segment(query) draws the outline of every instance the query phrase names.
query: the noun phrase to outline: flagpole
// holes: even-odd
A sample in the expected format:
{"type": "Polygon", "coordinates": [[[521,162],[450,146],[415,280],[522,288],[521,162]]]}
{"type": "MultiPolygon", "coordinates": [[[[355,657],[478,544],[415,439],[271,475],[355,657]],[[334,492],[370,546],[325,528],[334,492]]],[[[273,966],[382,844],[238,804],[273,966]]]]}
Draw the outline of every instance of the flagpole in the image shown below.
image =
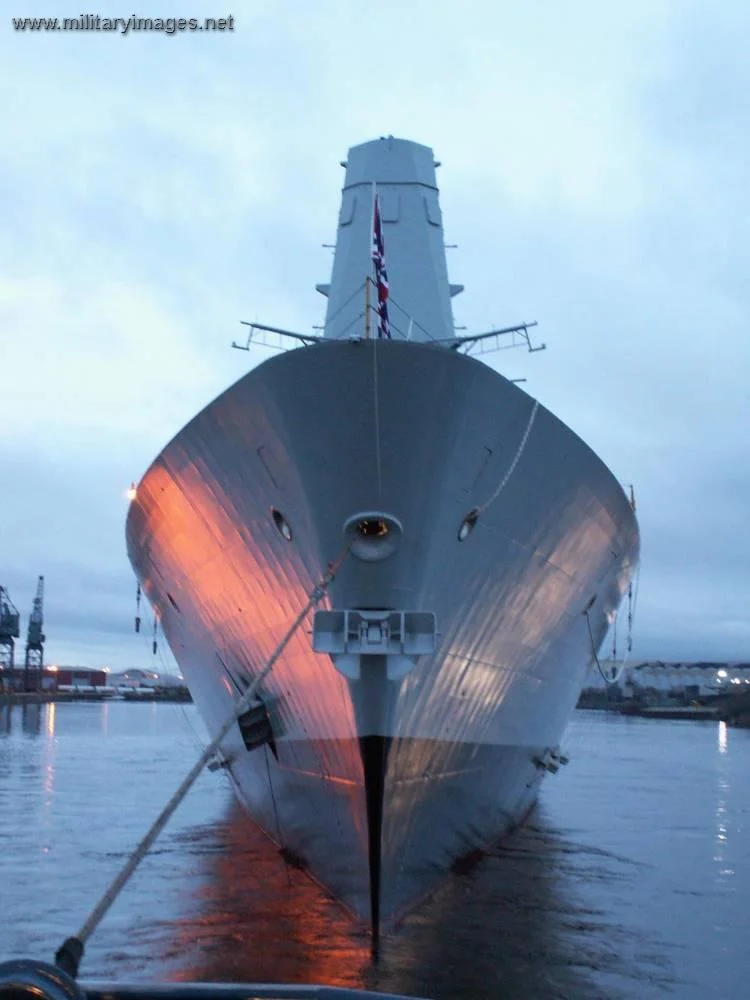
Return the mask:
{"type": "Polygon", "coordinates": [[[376,182],[372,181],[371,204],[369,233],[368,252],[368,265],[365,283],[365,338],[369,339],[371,335],[371,317],[370,288],[372,284],[373,257],[374,227],[376,195],[376,182]]]}
{"type": "Polygon", "coordinates": [[[365,339],[370,339],[370,292],[371,278],[369,272],[365,279],[365,339]]]}

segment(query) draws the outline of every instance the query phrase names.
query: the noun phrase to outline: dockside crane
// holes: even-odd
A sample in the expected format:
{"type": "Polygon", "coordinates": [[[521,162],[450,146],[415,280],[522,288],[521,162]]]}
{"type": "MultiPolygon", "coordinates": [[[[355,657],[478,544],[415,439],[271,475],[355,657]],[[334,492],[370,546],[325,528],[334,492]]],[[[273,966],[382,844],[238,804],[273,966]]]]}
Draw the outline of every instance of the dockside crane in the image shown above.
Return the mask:
{"type": "Polygon", "coordinates": [[[39,576],[36,594],[34,600],[28,626],[24,666],[24,689],[27,691],[38,690],[42,676],[44,652],[43,615],[44,576],[39,576]]]}
{"type": "Polygon", "coordinates": [[[7,681],[14,668],[14,659],[15,639],[19,637],[20,633],[19,629],[20,615],[10,599],[8,592],[4,587],[0,586],[0,683],[7,681]]]}

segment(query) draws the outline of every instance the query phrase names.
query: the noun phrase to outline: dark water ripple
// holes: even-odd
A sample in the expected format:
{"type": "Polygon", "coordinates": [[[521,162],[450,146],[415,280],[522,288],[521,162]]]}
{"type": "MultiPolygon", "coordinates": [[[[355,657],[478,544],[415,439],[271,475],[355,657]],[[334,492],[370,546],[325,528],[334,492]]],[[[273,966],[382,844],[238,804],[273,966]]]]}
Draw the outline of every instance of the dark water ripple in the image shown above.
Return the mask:
{"type": "MultiPolygon", "coordinates": [[[[366,986],[436,997],[514,998],[745,998],[750,968],[747,946],[750,887],[750,732],[704,723],[657,722],[577,712],[568,738],[571,766],[545,784],[540,805],[529,824],[463,875],[451,875],[384,943],[377,967],[370,960],[368,939],[328,897],[302,873],[286,866],[276,850],[237,808],[222,776],[205,773],[88,945],[82,971],[83,977],[139,981],[163,979],[302,981],[366,986]]],[[[36,956],[49,959],[64,937],[76,931],[195,758],[203,734],[193,706],[113,704],[0,708],[0,957],[36,956]]]]}

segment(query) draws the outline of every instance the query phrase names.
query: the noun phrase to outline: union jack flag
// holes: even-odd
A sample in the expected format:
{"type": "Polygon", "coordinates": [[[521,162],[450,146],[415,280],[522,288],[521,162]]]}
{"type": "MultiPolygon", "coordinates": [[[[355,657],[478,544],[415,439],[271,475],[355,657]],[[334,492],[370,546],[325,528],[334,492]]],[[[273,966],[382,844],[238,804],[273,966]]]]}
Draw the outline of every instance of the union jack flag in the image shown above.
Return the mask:
{"type": "Polygon", "coordinates": [[[375,272],[375,284],[377,291],[378,338],[391,339],[388,311],[389,283],[385,262],[379,195],[375,194],[374,202],[372,234],[372,249],[371,254],[375,272]]]}

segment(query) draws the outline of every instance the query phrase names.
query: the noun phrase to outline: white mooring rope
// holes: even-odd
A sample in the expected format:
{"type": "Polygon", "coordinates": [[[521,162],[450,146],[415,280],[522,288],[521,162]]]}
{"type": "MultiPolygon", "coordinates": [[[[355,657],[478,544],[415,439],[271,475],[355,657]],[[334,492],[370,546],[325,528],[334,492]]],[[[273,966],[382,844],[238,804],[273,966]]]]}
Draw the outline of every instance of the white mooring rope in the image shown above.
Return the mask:
{"type": "Polygon", "coordinates": [[[56,955],[56,964],[73,977],[77,975],[84,944],[96,928],[194,783],[238,718],[249,708],[255,697],[257,689],[269,673],[289,642],[312,608],[320,602],[341,566],[349,550],[348,546],[335,562],[330,564],[326,574],[310,594],[306,603],[276,648],[266,665],[234,707],[233,711],[214,738],[204,750],[190,771],[132,854],[125,865],[95,907],[75,937],[66,939],[56,955]]]}

